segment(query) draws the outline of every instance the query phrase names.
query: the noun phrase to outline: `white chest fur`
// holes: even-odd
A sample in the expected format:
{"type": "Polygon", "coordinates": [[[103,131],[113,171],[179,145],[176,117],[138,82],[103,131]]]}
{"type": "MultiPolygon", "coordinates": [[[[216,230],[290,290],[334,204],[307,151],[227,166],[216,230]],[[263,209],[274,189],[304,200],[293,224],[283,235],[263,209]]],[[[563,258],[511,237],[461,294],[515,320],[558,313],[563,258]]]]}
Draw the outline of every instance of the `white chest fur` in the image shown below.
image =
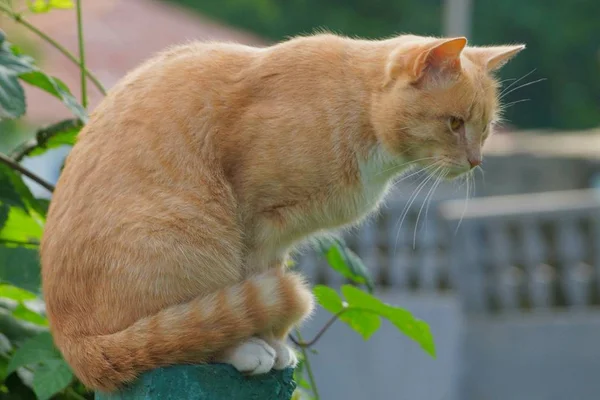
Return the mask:
{"type": "Polygon", "coordinates": [[[366,160],[359,160],[359,164],[361,187],[361,192],[356,195],[360,197],[356,201],[363,207],[363,213],[368,213],[376,209],[389,189],[393,179],[396,176],[409,166],[405,159],[393,156],[381,148],[377,146],[366,160]]]}

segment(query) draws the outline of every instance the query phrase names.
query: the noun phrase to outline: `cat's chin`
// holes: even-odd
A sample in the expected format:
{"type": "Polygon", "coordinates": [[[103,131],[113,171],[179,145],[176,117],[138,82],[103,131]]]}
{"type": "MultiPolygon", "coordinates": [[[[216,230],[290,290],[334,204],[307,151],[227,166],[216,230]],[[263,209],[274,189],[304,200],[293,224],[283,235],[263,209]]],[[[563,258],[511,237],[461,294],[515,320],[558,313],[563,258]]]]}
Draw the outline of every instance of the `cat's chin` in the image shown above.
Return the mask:
{"type": "Polygon", "coordinates": [[[451,181],[469,173],[470,169],[466,168],[454,168],[447,170],[445,176],[444,174],[444,179],[448,181],[451,181]]]}

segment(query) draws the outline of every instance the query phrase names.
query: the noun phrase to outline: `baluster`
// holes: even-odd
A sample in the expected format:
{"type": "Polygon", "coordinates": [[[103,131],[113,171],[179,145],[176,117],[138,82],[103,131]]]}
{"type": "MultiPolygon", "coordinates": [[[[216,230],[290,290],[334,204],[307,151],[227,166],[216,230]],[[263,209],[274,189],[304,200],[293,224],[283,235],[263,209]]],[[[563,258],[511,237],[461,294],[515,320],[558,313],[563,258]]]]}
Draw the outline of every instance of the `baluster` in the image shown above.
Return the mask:
{"type": "Polygon", "coordinates": [[[588,264],[581,262],[568,269],[568,297],[573,308],[584,308],[591,305],[592,296],[593,268],[588,264]]]}
{"type": "Polygon", "coordinates": [[[508,266],[502,269],[498,277],[497,292],[503,310],[518,310],[520,307],[521,293],[525,284],[526,280],[524,272],[516,266],[508,266]]]}
{"type": "Polygon", "coordinates": [[[529,284],[524,288],[528,289],[528,297],[531,303],[533,309],[539,308],[544,309],[552,306],[556,301],[554,294],[555,276],[554,270],[549,266],[544,264],[547,260],[547,255],[546,248],[541,234],[539,222],[531,218],[524,218],[521,222],[521,233],[522,237],[521,244],[523,262],[527,273],[526,279],[529,284]]]}
{"type": "Polygon", "coordinates": [[[509,239],[507,226],[504,221],[492,220],[487,225],[487,231],[489,238],[489,263],[492,267],[493,283],[491,288],[498,300],[502,309],[513,309],[518,308],[524,282],[523,276],[515,271],[515,268],[512,263],[511,255],[513,250],[509,239]]]}
{"type": "Polygon", "coordinates": [[[577,225],[577,221],[573,218],[562,218],[557,221],[557,240],[558,258],[561,265],[561,269],[560,273],[563,287],[566,297],[568,305],[575,307],[585,306],[591,298],[592,275],[588,268],[582,264],[585,252],[582,232],[577,225]]]}
{"type": "Polygon", "coordinates": [[[547,309],[558,303],[555,295],[555,289],[557,278],[557,274],[556,269],[548,264],[539,264],[534,267],[530,277],[529,287],[530,291],[530,297],[534,310],[547,309]]]}
{"type": "Polygon", "coordinates": [[[597,290],[600,294],[600,211],[596,211],[593,215],[591,219],[592,250],[593,252],[592,257],[593,267],[595,275],[597,290]]]}
{"type": "Polygon", "coordinates": [[[439,256],[439,244],[437,240],[438,222],[435,218],[435,214],[428,215],[428,221],[424,221],[427,225],[424,227],[419,248],[420,265],[418,271],[419,286],[428,291],[435,291],[440,281],[439,256]]]}
{"type": "Polygon", "coordinates": [[[459,291],[461,298],[462,304],[466,311],[475,313],[484,312],[488,309],[487,280],[480,252],[482,243],[480,243],[481,237],[479,229],[481,226],[470,220],[462,221],[461,234],[455,235],[455,242],[453,246],[457,251],[453,251],[453,256],[456,260],[452,263],[457,267],[457,275],[456,280],[459,286],[459,291]]]}

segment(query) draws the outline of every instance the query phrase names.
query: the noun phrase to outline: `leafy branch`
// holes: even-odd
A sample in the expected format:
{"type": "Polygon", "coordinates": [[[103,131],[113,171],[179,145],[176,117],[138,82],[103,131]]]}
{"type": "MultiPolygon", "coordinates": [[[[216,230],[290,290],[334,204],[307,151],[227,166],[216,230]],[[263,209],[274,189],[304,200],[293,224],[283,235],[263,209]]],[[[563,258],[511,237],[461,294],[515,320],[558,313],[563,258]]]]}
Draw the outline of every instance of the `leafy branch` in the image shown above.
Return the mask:
{"type": "Polygon", "coordinates": [[[303,379],[303,368],[299,368],[297,379],[304,388],[311,389],[315,400],[320,399],[312,371],[307,349],[315,345],[337,320],[341,320],[367,340],[380,328],[382,318],[386,319],[399,329],[404,334],[419,344],[430,356],[435,357],[435,344],[428,325],[424,322],[416,318],[407,310],[387,304],[383,302],[371,294],[373,290],[373,281],[359,257],[349,249],[341,238],[322,238],[314,241],[313,246],[327,261],[330,267],[353,283],[344,285],[340,288],[344,299],[332,288],[319,284],[312,289],[318,303],[326,310],[333,314],[330,318],[311,340],[307,341],[303,340],[300,330],[296,329],[296,337],[290,333],[289,338],[301,351],[303,358],[301,366],[305,366],[309,382],[303,379]],[[368,292],[362,290],[353,285],[366,285],[368,292]]]}
{"type": "Polygon", "coordinates": [[[100,81],[92,72],[85,68],[85,64],[81,61],[66,48],[51,37],[33,25],[24,18],[22,14],[15,11],[7,5],[1,2],[0,3],[0,11],[9,17],[17,23],[23,26],[36,35],[48,43],[61,53],[72,62],[80,67],[84,66],[82,73],[84,73],[94,84],[103,95],[106,95],[107,91],[100,81]]]}
{"type": "Polygon", "coordinates": [[[17,171],[31,179],[52,193],[56,187],[37,175],[5,155],[0,153],[0,162],[8,166],[12,169],[17,171]]]}
{"type": "Polygon", "coordinates": [[[19,163],[24,157],[35,154],[41,148],[47,149],[66,144],[70,145],[74,144],[76,135],[83,125],[80,119],[67,119],[40,129],[36,133],[34,138],[22,144],[10,154],[10,158],[19,163]]]}
{"type": "Polygon", "coordinates": [[[300,348],[308,348],[314,346],[319,340],[333,324],[346,310],[345,309],[333,315],[328,321],[310,341],[304,341],[300,335],[300,332],[297,331],[298,340],[293,335],[289,335],[290,340],[297,346],[300,348]]]}

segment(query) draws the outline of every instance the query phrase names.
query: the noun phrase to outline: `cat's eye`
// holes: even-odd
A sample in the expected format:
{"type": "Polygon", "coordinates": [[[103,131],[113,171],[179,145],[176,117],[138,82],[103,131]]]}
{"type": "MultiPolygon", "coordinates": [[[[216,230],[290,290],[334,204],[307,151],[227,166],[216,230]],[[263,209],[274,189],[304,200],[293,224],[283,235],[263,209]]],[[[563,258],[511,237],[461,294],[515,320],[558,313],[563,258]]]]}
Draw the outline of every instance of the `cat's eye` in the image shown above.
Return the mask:
{"type": "Polygon", "coordinates": [[[464,121],[462,118],[456,117],[455,118],[454,116],[449,118],[448,122],[450,129],[454,132],[458,132],[464,125],[464,121]]]}

